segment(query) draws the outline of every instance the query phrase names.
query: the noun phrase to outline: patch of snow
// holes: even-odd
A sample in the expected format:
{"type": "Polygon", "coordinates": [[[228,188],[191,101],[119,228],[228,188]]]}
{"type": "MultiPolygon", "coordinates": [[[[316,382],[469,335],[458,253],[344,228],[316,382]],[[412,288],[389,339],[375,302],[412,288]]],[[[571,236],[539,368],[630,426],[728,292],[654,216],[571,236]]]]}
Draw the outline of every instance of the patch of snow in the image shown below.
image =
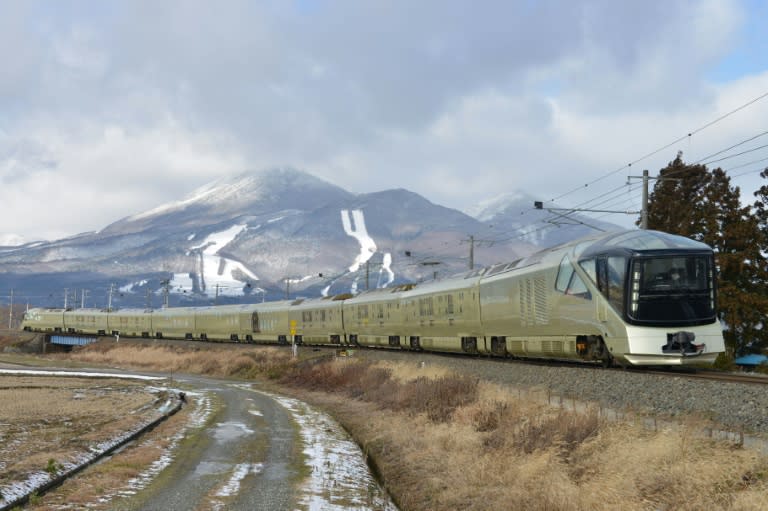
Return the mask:
{"type": "Polygon", "coordinates": [[[132,293],[134,288],[139,287],[145,286],[148,282],[147,280],[142,280],[137,282],[136,282],[125,285],[118,288],[120,293],[132,293]]]}
{"type": "Polygon", "coordinates": [[[13,233],[7,233],[3,234],[0,234],[0,246],[18,246],[23,245],[27,242],[24,236],[13,233]]]}
{"type": "Polygon", "coordinates": [[[197,258],[197,283],[187,274],[175,274],[172,279],[173,284],[170,292],[178,294],[186,292],[191,292],[196,288],[212,298],[218,296],[243,296],[247,284],[235,277],[235,274],[241,274],[252,280],[259,280],[257,276],[240,262],[219,255],[218,253],[249,227],[244,224],[236,224],[225,230],[210,234],[200,243],[189,248],[197,258]]]}
{"type": "Polygon", "coordinates": [[[397,511],[397,508],[369,471],[362,451],[339,425],[328,416],[317,411],[307,404],[294,399],[272,395],[276,400],[289,411],[300,426],[305,455],[310,469],[310,476],[301,491],[300,504],[310,511],[382,510],[387,511],[397,511]]]}
{"type": "Polygon", "coordinates": [[[235,469],[228,482],[216,492],[215,496],[224,497],[234,495],[239,491],[240,483],[249,473],[258,474],[263,470],[263,463],[257,463],[253,464],[249,463],[237,464],[235,469]]]}
{"type": "Polygon", "coordinates": [[[350,215],[350,210],[341,210],[342,225],[346,234],[356,239],[360,245],[360,252],[356,257],[354,262],[349,268],[349,272],[356,272],[361,266],[369,260],[376,251],[377,247],[374,241],[367,232],[364,215],[362,210],[352,210],[350,215]]]}
{"type": "Polygon", "coordinates": [[[376,287],[385,288],[394,281],[394,273],[391,268],[392,260],[391,253],[385,253],[383,257],[382,265],[379,274],[379,281],[376,287]],[[387,280],[384,282],[382,282],[382,276],[385,272],[387,280]]]}
{"type": "Polygon", "coordinates": [[[196,235],[197,234],[193,233],[191,234],[187,237],[187,241],[190,241],[194,239],[196,235]]]}
{"type": "Polygon", "coordinates": [[[54,376],[72,376],[98,378],[111,378],[132,379],[145,380],[149,381],[154,380],[162,380],[166,378],[162,377],[148,376],[135,374],[113,373],[92,372],[74,371],[59,371],[37,370],[1,369],[0,369],[0,374],[23,375],[54,376]]]}
{"type": "Polygon", "coordinates": [[[267,220],[267,223],[273,223],[281,220],[287,217],[285,216],[280,216],[275,218],[267,220]]]}
{"type": "Polygon", "coordinates": [[[532,198],[527,194],[519,190],[514,192],[507,192],[487,200],[483,201],[472,207],[466,209],[465,213],[473,217],[482,222],[490,219],[497,214],[505,211],[510,205],[531,199],[530,207],[533,208],[532,198]]]}

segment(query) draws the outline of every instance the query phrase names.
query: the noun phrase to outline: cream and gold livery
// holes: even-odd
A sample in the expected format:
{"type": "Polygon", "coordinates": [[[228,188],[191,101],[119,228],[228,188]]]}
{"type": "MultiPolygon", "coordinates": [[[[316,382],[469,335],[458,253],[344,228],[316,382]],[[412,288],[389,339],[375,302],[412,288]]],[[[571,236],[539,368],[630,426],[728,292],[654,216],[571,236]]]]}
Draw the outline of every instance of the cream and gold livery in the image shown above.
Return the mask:
{"type": "Polygon", "coordinates": [[[713,252],[706,244],[661,232],[633,230],[590,237],[536,253],[528,257],[428,283],[412,284],[351,295],[256,304],[161,309],[157,310],[31,309],[22,323],[23,330],[76,335],[116,335],[141,337],[278,343],[353,345],[390,348],[538,358],[577,359],[629,365],[683,365],[691,363],[712,363],[724,349],[722,329],[716,315],[715,267],[713,252]]]}

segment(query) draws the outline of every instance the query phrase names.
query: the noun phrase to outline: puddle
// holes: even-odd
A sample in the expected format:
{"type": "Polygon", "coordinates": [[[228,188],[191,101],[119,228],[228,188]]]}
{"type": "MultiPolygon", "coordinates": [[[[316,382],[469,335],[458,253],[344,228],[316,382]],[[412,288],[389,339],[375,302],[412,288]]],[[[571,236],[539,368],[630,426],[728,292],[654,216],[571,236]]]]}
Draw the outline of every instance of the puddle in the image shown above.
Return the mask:
{"type": "Polygon", "coordinates": [[[250,429],[246,424],[239,422],[225,422],[218,424],[212,434],[216,441],[224,443],[235,440],[247,435],[253,434],[254,430],[250,429]]]}
{"type": "Polygon", "coordinates": [[[216,475],[224,473],[231,469],[232,465],[228,463],[203,461],[197,465],[193,474],[194,477],[199,477],[212,475],[216,475]]]}

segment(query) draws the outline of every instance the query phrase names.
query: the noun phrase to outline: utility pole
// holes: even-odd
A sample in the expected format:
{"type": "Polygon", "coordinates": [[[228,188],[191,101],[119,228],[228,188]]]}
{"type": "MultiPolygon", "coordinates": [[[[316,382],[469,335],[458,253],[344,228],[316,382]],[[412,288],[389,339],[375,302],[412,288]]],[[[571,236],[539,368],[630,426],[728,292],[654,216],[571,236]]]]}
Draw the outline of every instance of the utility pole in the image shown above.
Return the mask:
{"type": "Polygon", "coordinates": [[[107,312],[111,312],[112,310],[112,299],[114,288],[114,283],[112,283],[109,290],[108,299],[107,312]]]}
{"type": "Polygon", "coordinates": [[[469,241],[470,246],[469,257],[469,268],[471,271],[474,267],[474,236],[470,234],[469,241]]]}
{"type": "Polygon", "coordinates": [[[85,308],[86,298],[89,292],[90,291],[86,289],[82,289],[81,292],[81,308],[85,308]]]}
{"type": "Polygon", "coordinates": [[[10,291],[10,296],[9,317],[9,324],[8,328],[11,329],[12,327],[13,307],[13,299],[14,291],[12,288],[10,291]]]}
{"type": "Polygon", "coordinates": [[[494,242],[494,240],[479,240],[475,239],[474,235],[470,235],[468,239],[464,240],[461,240],[461,244],[466,242],[469,243],[469,263],[468,265],[470,270],[474,270],[474,249],[475,243],[488,243],[490,247],[494,242]]]}
{"type": "Polygon", "coordinates": [[[289,299],[289,289],[290,279],[288,278],[286,278],[286,294],[285,296],[286,300],[289,299]]]}
{"type": "Polygon", "coordinates": [[[648,200],[649,178],[649,172],[646,168],[643,172],[643,181],[642,200],[641,219],[641,223],[640,228],[644,230],[648,230],[648,200]]]}
{"type": "Polygon", "coordinates": [[[166,279],[160,282],[163,286],[163,290],[164,300],[163,308],[168,308],[169,304],[169,288],[170,280],[166,279]]]}
{"type": "Polygon", "coordinates": [[[642,193],[642,198],[640,228],[644,230],[648,229],[648,213],[649,191],[649,183],[650,179],[660,180],[667,179],[671,179],[658,177],[654,178],[649,178],[649,170],[643,170],[643,176],[628,176],[628,180],[633,178],[638,179],[642,179],[643,184],[642,193]]]}
{"type": "Polygon", "coordinates": [[[64,307],[65,311],[67,309],[68,301],[68,288],[64,288],[64,307]]]}

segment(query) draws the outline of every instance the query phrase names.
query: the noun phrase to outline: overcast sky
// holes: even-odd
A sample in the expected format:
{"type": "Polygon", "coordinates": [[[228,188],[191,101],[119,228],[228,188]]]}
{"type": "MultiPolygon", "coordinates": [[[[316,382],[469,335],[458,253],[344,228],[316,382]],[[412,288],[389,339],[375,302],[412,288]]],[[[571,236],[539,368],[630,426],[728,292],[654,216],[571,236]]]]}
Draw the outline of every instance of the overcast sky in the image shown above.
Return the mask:
{"type": "MultiPolygon", "coordinates": [[[[624,171],[618,169],[768,92],[768,5],[762,0],[512,1],[383,0],[165,1],[63,1],[0,0],[0,207],[0,240],[56,238],[99,229],[121,218],[183,197],[198,186],[227,175],[285,165],[304,170],[357,193],[405,187],[439,204],[464,210],[504,192],[525,191],[545,201],[557,197],[561,205],[575,206],[618,187],[647,167],[653,175],[682,149],[685,161],[694,161],[768,130],[768,96],[624,171]]],[[[768,160],[729,171],[749,199],[768,160]]],[[[632,209],[639,205],[640,190],[636,186],[606,195],[611,209],[632,209]]],[[[716,164],[727,169],[768,155],[764,149],[716,164]]],[[[738,149],[768,144],[762,136],[738,149]]]]}

